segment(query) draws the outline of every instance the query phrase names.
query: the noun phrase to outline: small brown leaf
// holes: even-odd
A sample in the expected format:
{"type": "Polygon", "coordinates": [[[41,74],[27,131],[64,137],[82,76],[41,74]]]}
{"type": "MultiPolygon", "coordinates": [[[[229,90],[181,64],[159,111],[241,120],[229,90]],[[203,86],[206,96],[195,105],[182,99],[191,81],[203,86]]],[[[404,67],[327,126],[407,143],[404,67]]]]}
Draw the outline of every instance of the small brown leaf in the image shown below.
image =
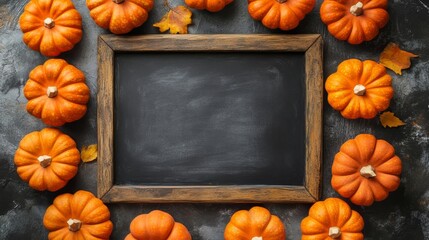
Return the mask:
{"type": "Polygon", "coordinates": [[[96,158],[97,160],[97,144],[93,144],[88,146],[83,146],[81,150],[81,158],[83,162],[90,162],[95,160],[96,158]]]}
{"type": "Polygon", "coordinates": [[[411,65],[410,58],[414,57],[418,57],[418,55],[405,51],[401,50],[397,44],[393,43],[389,43],[380,55],[380,63],[386,67],[394,71],[394,72],[399,75],[403,75],[402,74],[401,70],[409,68],[411,65]]]}
{"type": "Polygon", "coordinates": [[[383,113],[380,116],[380,120],[382,125],[386,128],[387,126],[393,128],[391,127],[396,127],[401,126],[406,124],[401,120],[398,117],[394,116],[394,113],[388,111],[383,113]]]}
{"type": "Polygon", "coordinates": [[[187,8],[183,6],[177,6],[169,11],[167,14],[165,14],[161,20],[153,25],[154,27],[158,27],[160,31],[160,32],[164,32],[170,29],[170,33],[172,34],[181,33],[179,34],[184,34],[188,33],[187,29],[187,25],[191,24],[192,22],[192,12],[187,8]]]}

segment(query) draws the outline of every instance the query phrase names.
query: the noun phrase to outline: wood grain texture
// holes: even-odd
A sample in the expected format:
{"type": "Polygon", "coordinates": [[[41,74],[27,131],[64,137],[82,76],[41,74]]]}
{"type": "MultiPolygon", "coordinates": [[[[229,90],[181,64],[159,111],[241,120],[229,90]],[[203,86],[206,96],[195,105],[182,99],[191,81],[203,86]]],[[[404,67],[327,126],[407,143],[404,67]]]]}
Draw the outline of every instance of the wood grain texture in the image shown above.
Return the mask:
{"type": "Polygon", "coordinates": [[[97,131],[98,139],[98,169],[97,192],[98,197],[102,197],[110,190],[113,185],[113,113],[113,94],[114,72],[113,63],[114,51],[99,37],[98,46],[98,77],[97,108],[97,123],[98,127],[97,131]]]}
{"type": "Polygon", "coordinates": [[[165,34],[161,35],[122,36],[112,35],[102,35],[101,38],[115,51],[131,51],[135,52],[146,51],[231,51],[272,51],[295,52],[304,52],[309,48],[320,35],[316,34],[284,35],[252,34],[203,34],[205,35],[196,34],[176,35],[165,34]]]}
{"type": "Polygon", "coordinates": [[[319,200],[321,193],[320,187],[321,185],[322,150],[323,128],[323,53],[323,41],[321,37],[318,37],[314,43],[306,52],[306,127],[306,174],[305,187],[314,198],[314,200],[319,200]]]}
{"type": "Polygon", "coordinates": [[[313,196],[309,193],[305,187],[300,187],[249,185],[251,186],[194,186],[190,187],[166,186],[155,187],[133,186],[113,186],[111,190],[101,199],[105,202],[136,202],[157,203],[180,202],[215,202],[219,203],[226,202],[243,203],[286,202],[290,203],[299,202],[314,202],[313,196]]]}
{"type": "Polygon", "coordinates": [[[320,196],[322,156],[322,106],[323,102],[322,41],[320,35],[314,34],[307,35],[150,35],[126,37],[111,35],[101,35],[99,42],[99,72],[98,81],[99,87],[97,112],[99,152],[98,185],[98,195],[105,202],[283,202],[316,202],[320,196]],[[198,51],[203,52],[251,51],[286,52],[305,52],[306,62],[306,139],[306,156],[305,181],[304,186],[268,186],[262,185],[228,186],[122,186],[114,184],[113,168],[114,134],[113,130],[114,114],[114,52],[146,52],[144,51],[161,52],[165,51],[180,52],[198,51]]]}

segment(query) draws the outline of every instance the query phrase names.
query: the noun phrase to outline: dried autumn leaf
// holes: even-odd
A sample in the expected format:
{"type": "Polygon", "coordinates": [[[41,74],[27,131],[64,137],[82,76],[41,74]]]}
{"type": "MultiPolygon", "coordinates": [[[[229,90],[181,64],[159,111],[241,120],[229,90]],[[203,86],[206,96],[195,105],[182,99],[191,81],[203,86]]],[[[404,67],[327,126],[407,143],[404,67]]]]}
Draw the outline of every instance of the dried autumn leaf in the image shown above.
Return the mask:
{"type": "Polygon", "coordinates": [[[411,65],[410,58],[414,57],[418,57],[418,55],[405,51],[400,49],[398,45],[394,43],[389,43],[380,55],[380,63],[386,67],[392,70],[397,74],[402,75],[402,74],[401,70],[409,68],[411,65]]]}
{"type": "Polygon", "coordinates": [[[96,158],[97,160],[97,144],[93,144],[88,146],[83,146],[81,150],[81,158],[83,162],[90,162],[95,160],[96,158]]]}
{"type": "Polygon", "coordinates": [[[179,33],[184,34],[188,33],[187,29],[187,25],[191,24],[192,22],[191,15],[192,17],[192,12],[187,8],[183,6],[177,6],[169,11],[167,14],[165,14],[161,20],[153,25],[154,27],[158,27],[160,31],[160,32],[164,32],[170,29],[170,33],[173,34],[179,33]]]}
{"type": "Polygon", "coordinates": [[[386,128],[386,126],[391,127],[396,127],[401,126],[406,124],[401,120],[398,117],[394,116],[394,113],[388,111],[383,113],[380,116],[380,120],[382,125],[386,128]]]}

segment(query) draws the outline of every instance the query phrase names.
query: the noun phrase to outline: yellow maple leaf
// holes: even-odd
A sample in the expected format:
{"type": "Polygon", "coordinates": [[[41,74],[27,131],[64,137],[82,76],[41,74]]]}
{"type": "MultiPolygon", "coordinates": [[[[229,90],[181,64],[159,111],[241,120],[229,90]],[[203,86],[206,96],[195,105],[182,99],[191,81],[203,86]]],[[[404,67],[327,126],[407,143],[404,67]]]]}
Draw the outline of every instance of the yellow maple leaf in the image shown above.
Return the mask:
{"type": "Polygon", "coordinates": [[[398,117],[394,116],[394,113],[388,111],[383,113],[380,116],[380,120],[382,125],[386,128],[387,126],[390,127],[396,127],[401,126],[406,124],[401,120],[398,117]]]}
{"type": "Polygon", "coordinates": [[[96,158],[97,160],[97,144],[93,144],[88,146],[83,146],[81,150],[81,158],[83,162],[90,162],[95,160],[96,158]]]}
{"type": "Polygon", "coordinates": [[[167,14],[165,14],[161,20],[153,25],[154,27],[158,27],[160,31],[160,32],[164,32],[170,29],[170,33],[173,34],[179,33],[184,34],[188,33],[187,29],[187,25],[191,24],[192,22],[191,15],[192,17],[192,12],[187,8],[183,6],[177,6],[169,11],[167,14]]]}
{"type": "Polygon", "coordinates": [[[398,45],[394,43],[389,43],[380,55],[380,63],[386,67],[394,71],[394,72],[399,75],[403,75],[402,74],[401,70],[409,68],[411,65],[410,58],[414,57],[418,57],[418,55],[405,51],[400,49],[398,45]]]}

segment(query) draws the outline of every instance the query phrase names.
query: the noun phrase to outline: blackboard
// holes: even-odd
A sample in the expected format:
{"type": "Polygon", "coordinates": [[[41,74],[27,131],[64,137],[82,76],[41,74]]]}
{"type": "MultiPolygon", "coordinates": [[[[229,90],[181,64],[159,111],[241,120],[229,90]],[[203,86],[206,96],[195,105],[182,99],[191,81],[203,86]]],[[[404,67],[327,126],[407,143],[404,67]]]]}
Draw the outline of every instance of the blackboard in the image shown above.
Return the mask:
{"type": "Polygon", "coordinates": [[[99,83],[98,106],[99,170],[98,195],[107,202],[312,202],[317,200],[319,193],[321,157],[321,113],[322,99],[321,40],[319,35],[294,35],[290,36],[260,35],[195,35],[179,36],[151,35],[131,37],[104,35],[99,39],[99,83]]]}

